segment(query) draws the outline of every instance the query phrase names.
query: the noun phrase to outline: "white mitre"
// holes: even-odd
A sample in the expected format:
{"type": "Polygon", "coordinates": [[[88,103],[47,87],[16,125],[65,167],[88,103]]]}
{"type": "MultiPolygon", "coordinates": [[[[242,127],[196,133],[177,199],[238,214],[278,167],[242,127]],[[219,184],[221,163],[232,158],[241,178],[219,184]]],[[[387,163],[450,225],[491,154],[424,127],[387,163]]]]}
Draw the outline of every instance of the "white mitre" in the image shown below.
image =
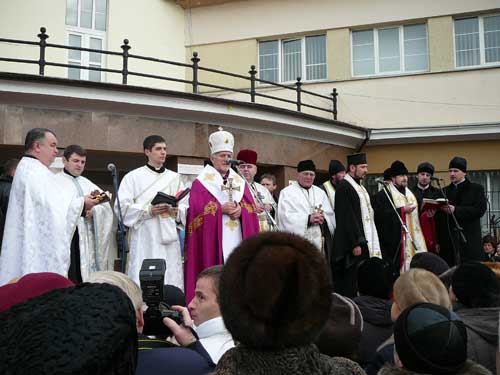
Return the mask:
{"type": "Polygon", "coordinates": [[[209,135],[209,143],[211,154],[212,155],[219,152],[223,151],[227,151],[233,153],[234,143],[234,138],[232,134],[226,131],[224,131],[222,127],[218,127],[219,130],[209,135]]]}

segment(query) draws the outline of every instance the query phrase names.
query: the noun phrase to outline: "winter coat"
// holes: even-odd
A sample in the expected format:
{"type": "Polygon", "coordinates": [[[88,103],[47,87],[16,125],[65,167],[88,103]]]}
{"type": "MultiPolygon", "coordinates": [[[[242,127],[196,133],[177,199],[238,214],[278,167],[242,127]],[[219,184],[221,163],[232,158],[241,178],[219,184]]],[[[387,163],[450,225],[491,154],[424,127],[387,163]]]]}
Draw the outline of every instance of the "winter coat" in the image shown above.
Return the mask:
{"type": "Polygon", "coordinates": [[[374,355],[379,346],[393,334],[393,323],[391,319],[391,311],[392,301],[370,296],[360,296],[353,299],[359,308],[363,318],[363,328],[359,348],[359,362],[364,366],[374,355]]]}
{"type": "MultiPolygon", "coordinates": [[[[473,361],[467,360],[464,366],[458,371],[449,375],[492,375],[492,373],[488,370],[482,366],[475,363],[473,361]]],[[[405,369],[394,367],[383,367],[378,373],[378,375],[431,375],[433,374],[422,373],[418,373],[405,369]]]]}
{"type": "Polygon", "coordinates": [[[301,375],[305,374],[312,375],[363,375],[365,374],[359,365],[349,359],[338,357],[331,357],[321,354],[313,343],[307,346],[291,348],[279,351],[260,351],[248,348],[241,345],[231,349],[225,353],[219,361],[213,375],[279,375],[283,374],[292,375],[301,375]]]}

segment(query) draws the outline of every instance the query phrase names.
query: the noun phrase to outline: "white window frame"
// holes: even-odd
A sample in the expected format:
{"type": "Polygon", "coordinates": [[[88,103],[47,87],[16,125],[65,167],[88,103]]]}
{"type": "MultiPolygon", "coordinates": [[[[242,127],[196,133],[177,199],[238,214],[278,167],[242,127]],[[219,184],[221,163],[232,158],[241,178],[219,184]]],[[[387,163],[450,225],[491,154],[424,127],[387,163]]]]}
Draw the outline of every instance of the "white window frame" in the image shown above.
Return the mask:
{"type": "Polygon", "coordinates": [[[492,66],[500,66],[500,61],[487,63],[485,59],[485,43],[484,22],[484,18],[492,17],[500,15],[500,13],[495,13],[482,16],[474,16],[454,18],[453,21],[453,41],[454,61],[454,65],[456,70],[464,70],[492,66]],[[480,63],[477,65],[457,66],[457,57],[456,40],[456,36],[455,21],[466,19],[470,19],[473,18],[477,18],[479,23],[478,27],[479,37],[479,45],[480,63]]]}
{"type": "MultiPolygon", "coordinates": [[[[314,34],[297,37],[286,38],[282,39],[274,39],[258,40],[258,63],[257,72],[260,73],[260,42],[269,42],[274,41],[278,42],[278,81],[275,83],[283,84],[287,84],[296,83],[296,76],[294,80],[283,81],[284,74],[283,67],[283,52],[282,45],[284,42],[300,40],[301,42],[301,82],[322,82],[328,80],[328,69],[326,37],[326,34],[320,34],[314,34]],[[315,36],[325,36],[325,60],[326,74],[325,78],[315,79],[310,80],[306,78],[306,38],[315,36]]],[[[265,83],[261,83],[261,85],[269,85],[265,83]]],[[[313,65],[324,65],[322,64],[310,64],[313,65]]]]}
{"type": "Polygon", "coordinates": [[[408,24],[366,29],[355,30],[351,30],[350,37],[351,68],[351,77],[355,78],[359,78],[379,76],[393,75],[408,74],[428,72],[430,64],[429,59],[429,44],[428,23],[416,23],[414,24],[408,24]],[[405,65],[404,26],[425,25],[427,44],[427,69],[407,71],[405,65]],[[354,56],[353,33],[359,31],[368,31],[373,30],[374,60],[374,68],[375,72],[371,74],[355,75],[354,72],[354,56]],[[400,70],[380,72],[379,65],[379,38],[378,34],[379,30],[394,29],[398,27],[399,35],[399,46],[400,70]]]}

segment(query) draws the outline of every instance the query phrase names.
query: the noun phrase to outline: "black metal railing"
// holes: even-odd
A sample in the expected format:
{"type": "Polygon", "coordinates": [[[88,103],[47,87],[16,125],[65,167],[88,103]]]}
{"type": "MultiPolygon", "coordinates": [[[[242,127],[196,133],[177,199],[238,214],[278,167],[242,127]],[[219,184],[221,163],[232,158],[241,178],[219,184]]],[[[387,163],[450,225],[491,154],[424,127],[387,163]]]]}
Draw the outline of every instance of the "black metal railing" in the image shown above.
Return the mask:
{"type": "Polygon", "coordinates": [[[291,104],[296,106],[297,111],[302,112],[303,107],[325,112],[331,113],[334,120],[337,120],[337,100],[338,94],[336,88],[328,95],[322,95],[312,91],[304,90],[300,76],[294,84],[286,85],[257,78],[257,73],[255,65],[251,65],[248,76],[200,66],[200,59],[197,52],[193,53],[190,64],[143,56],[129,53],[131,47],[128,39],[124,39],[121,52],[115,52],[111,51],[47,43],[49,36],[46,32],[46,28],[41,27],[38,35],[39,41],[30,41],[0,38],[0,42],[27,45],[39,46],[39,60],[22,59],[0,56],[0,61],[18,63],[35,64],[39,65],[39,76],[45,76],[45,67],[49,66],[121,74],[122,78],[122,84],[126,85],[130,76],[134,76],[183,83],[191,85],[193,94],[200,94],[199,88],[204,87],[249,95],[251,103],[256,103],[256,98],[259,97],[291,104]],[[103,55],[121,56],[122,60],[122,70],[53,62],[46,60],[46,50],[49,48],[71,50],[96,53],[103,55]],[[157,75],[129,70],[129,63],[130,59],[140,60],[188,68],[192,70],[192,80],[157,75]],[[207,72],[242,79],[249,82],[249,89],[241,89],[222,86],[206,82],[199,82],[199,71],[207,72]],[[256,87],[256,82],[267,87],[275,87],[295,91],[295,100],[288,99],[266,94],[256,87]],[[329,108],[324,108],[304,102],[302,95],[306,95],[326,100],[330,103],[329,108]]]}

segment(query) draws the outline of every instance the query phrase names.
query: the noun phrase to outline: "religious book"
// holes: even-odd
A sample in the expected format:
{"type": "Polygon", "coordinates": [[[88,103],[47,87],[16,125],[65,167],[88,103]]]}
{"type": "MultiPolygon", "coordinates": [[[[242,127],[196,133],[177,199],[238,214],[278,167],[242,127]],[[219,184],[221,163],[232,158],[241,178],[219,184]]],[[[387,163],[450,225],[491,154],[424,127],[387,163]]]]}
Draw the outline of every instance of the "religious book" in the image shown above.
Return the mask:
{"type": "Polygon", "coordinates": [[[448,200],[444,198],[433,199],[427,198],[423,198],[422,203],[422,208],[421,210],[423,211],[431,209],[437,209],[442,206],[448,204],[448,200]]]}
{"type": "Polygon", "coordinates": [[[157,194],[151,202],[152,205],[163,204],[167,204],[173,206],[171,207],[176,207],[178,202],[184,198],[189,193],[190,189],[191,188],[187,188],[181,192],[177,193],[176,196],[169,195],[167,194],[162,192],[158,192],[157,194]]]}
{"type": "Polygon", "coordinates": [[[100,192],[99,190],[95,190],[90,193],[90,194],[92,198],[97,200],[98,202],[98,204],[111,201],[112,196],[110,192],[106,191],[104,191],[100,192]]]}

